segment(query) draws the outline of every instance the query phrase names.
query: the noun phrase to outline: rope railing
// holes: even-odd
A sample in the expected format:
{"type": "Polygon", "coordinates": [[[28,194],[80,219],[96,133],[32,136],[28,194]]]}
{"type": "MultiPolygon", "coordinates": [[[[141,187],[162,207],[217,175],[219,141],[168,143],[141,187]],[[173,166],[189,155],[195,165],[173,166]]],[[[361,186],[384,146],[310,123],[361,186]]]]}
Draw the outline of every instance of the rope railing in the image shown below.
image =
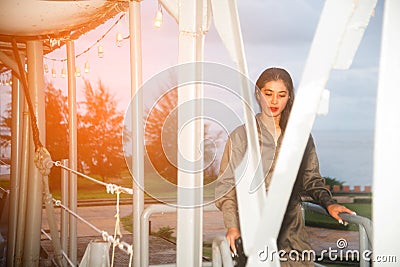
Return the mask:
{"type": "Polygon", "coordinates": [[[3,187],[0,187],[0,191],[4,192],[2,193],[8,193],[6,194],[10,193],[10,190],[2,188],[3,187]]]}
{"type": "Polygon", "coordinates": [[[2,160],[0,160],[0,165],[10,166],[10,164],[8,164],[2,160]]]}
{"type": "Polygon", "coordinates": [[[69,209],[68,207],[62,204],[60,200],[53,198],[53,201],[56,206],[58,206],[62,208],[70,214],[75,217],[83,223],[84,223],[102,236],[103,240],[106,241],[110,242],[113,246],[117,247],[124,252],[128,254],[132,257],[133,253],[133,246],[124,241],[120,241],[120,239],[113,236],[109,234],[105,231],[101,230],[91,223],[86,220],[78,214],[69,209]]]}
{"type": "Polygon", "coordinates": [[[112,254],[111,267],[114,266],[115,248],[117,247],[124,252],[130,256],[129,265],[130,267],[132,263],[133,253],[133,247],[132,245],[120,240],[122,236],[120,229],[120,210],[119,206],[120,202],[120,194],[124,193],[132,195],[133,191],[132,189],[123,187],[115,184],[110,183],[106,183],[93,178],[80,172],[70,168],[64,165],[59,161],[53,162],[54,166],[59,167],[69,172],[93,182],[101,185],[106,188],[107,193],[116,194],[117,198],[116,208],[116,212],[115,216],[116,220],[115,226],[114,235],[110,235],[105,231],[101,230],[86,220],[78,214],[70,209],[66,206],[61,203],[61,201],[53,198],[53,201],[55,205],[60,207],[79,220],[87,225],[102,236],[103,240],[108,242],[112,244],[112,254]]]}
{"type": "MultiPolygon", "coordinates": [[[[117,247],[130,256],[129,267],[132,263],[133,253],[133,245],[132,245],[120,240],[122,236],[120,229],[120,194],[124,193],[132,195],[134,191],[130,188],[126,188],[115,184],[100,181],[64,165],[59,161],[52,161],[50,155],[46,149],[42,147],[35,152],[35,162],[38,168],[44,177],[47,178],[50,172],[50,168],[54,166],[59,167],[69,172],[105,187],[107,192],[108,193],[117,195],[116,212],[115,216],[116,220],[114,234],[113,236],[109,234],[105,231],[101,230],[86,220],[78,214],[66,206],[62,204],[61,200],[54,199],[48,190],[48,184],[46,184],[47,193],[56,206],[63,208],[67,212],[91,228],[102,236],[103,240],[112,244],[112,258],[111,267],[114,267],[114,262],[115,248],[117,247]]],[[[62,248],[60,248],[56,250],[63,254],[62,248]]],[[[48,216],[54,216],[52,212],[48,216]]],[[[56,242],[55,247],[58,243],[60,242],[56,242]]]]}
{"type": "Polygon", "coordinates": [[[105,187],[106,187],[107,193],[115,194],[118,191],[128,194],[133,195],[133,189],[120,186],[110,183],[106,183],[93,178],[89,176],[72,169],[68,167],[63,165],[60,161],[55,161],[57,162],[53,162],[54,166],[59,167],[77,175],[81,177],[89,180],[93,182],[101,185],[105,187]]]}

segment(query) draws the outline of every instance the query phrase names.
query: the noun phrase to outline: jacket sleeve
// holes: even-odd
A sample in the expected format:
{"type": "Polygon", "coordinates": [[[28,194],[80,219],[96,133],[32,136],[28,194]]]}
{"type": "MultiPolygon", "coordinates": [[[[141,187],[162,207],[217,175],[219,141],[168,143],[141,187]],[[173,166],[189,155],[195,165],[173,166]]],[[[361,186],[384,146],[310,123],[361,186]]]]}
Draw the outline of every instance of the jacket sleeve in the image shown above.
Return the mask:
{"type": "Polygon", "coordinates": [[[239,228],[238,209],[237,204],[237,200],[235,186],[235,179],[234,174],[235,168],[230,160],[232,151],[231,142],[230,137],[227,141],[223,155],[221,160],[220,169],[215,190],[215,194],[216,200],[215,205],[223,212],[223,216],[225,227],[228,228],[235,227],[239,228]]]}
{"type": "Polygon", "coordinates": [[[321,177],[319,169],[319,163],[314,143],[312,137],[310,136],[305,152],[302,163],[303,167],[303,187],[307,194],[317,203],[325,208],[330,205],[336,203],[331,194],[329,190],[325,188],[325,180],[321,177]]]}

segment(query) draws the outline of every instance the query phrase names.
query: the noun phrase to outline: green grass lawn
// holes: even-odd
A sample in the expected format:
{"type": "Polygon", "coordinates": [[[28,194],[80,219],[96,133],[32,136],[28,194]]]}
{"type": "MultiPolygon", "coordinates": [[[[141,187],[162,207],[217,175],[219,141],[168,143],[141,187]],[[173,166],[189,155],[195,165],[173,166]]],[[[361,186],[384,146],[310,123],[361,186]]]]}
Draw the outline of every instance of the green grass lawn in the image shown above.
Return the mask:
{"type": "MultiPolygon", "coordinates": [[[[318,214],[306,210],[305,214],[306,226],[319,227],[333,229],[347,230],[354,231],[358,231],[358,226],[353,224],[349,224],[348,226],[344,226],[340,224],[335,220],[333,218],[318,214]]],[[[372,203],[346,203],[345,206],[354,211],[359,215],[371,219],[372,217],[372,203]]]]}

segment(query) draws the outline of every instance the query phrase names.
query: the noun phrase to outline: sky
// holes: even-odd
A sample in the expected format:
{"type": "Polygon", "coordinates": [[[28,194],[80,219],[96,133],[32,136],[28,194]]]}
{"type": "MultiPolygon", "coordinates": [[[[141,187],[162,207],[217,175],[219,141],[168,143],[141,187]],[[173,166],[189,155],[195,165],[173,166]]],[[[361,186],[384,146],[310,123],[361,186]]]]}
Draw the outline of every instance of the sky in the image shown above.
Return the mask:
{"type": "MultiPolygon", "coordinates": [[[[295,86],[299,84],[305,63],[324,2],[320,0],[292,0],[274,1],[256,0],[250,1],[238,0],[238,7],[250,80],[255,81],[260,73],[267,67],[278,66],[287,69],[292,76],[295,86]]],[[[380,41],[383,6],[380,0],[366,31],[350,70],[333,70],[326,87],[331,91],[330,108],[328,115],[317,117],[314,130],[372,130],[374,126],[374,117],[378,74],[380,41]]],[[[124,37],[129,36],[127,15],[110,32],[100,43],[104,49],[104,58],[98,58],[96,45],[89,51],[76,59],[77,66],[83,70],[84,63],[88,61],[90,65],[90,72],[77,79],[78,98],[82,95],[83,78],[90,80],[94,86],[100,81],[114,94],[121,110],[126,110],[130,99],[129,41],[125,39],[119,48],[116,44],[116,33],[121,32],[124,37]]],[[[162,71],[178,64],[178,24],[164,11],[162,28],[156,28],[153,23],[158,1],[148,0],[141,2],[142,25],[143,75],[144,83],[162,71]]],[[[212,24],[205,38],[205,61],[218,63],[235,67],[212,24]]],[[[83,36],[75,42],[76,55],[96,42],[112,25],[120,15],[83,36]]],[[[58,78],[52,78],[50,72],[46,74],[46,80],[53,82],[59,89],[67,90],[66,79],[60,78],[60,71],[66,63],[44,59],[49,69],[56,68],[58,78]]],[[[65,48],[61,48],[45,57],[59,60],[65,58],[65,48]]]]}

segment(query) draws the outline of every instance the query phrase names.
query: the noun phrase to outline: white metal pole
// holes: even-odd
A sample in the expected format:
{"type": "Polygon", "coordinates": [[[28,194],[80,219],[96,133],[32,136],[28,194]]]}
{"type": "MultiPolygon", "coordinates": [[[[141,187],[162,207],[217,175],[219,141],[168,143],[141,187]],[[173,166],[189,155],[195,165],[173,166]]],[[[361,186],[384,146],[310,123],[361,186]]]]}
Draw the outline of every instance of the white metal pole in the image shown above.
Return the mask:
{"type": "MultiPolygon", "coordinates": [[[[77,168],[77,122],[76,99],[76,88],[75,65],[75,48],[73,39],[66,42],[67,56],[68,90],[69,130],[69,168],[76,170],[77,168]]],[[[75,264],[77,264],[77,221],[74,216],[70,215],[69,224],[69,259],[75,264]]],[[[77,209],[77,176],[70,172],[69,187],[70,191],[69,202],[69,209],[76,213],[77,209]]]]}
{"type": "Polygon", "coordinates": [[[140,89],[142,82],[142,60],[141,37],[141,24],[140,1],[129,1],[129,18],[130,40],[130,54],[131,76],[131,94],[134,101],[131,105],[132,135],[132,163],[133,187],[133,239],[134,251],[133,262],[134,266],[141,266],[140,241],[140,220],[144,207],[144,191],[139,187],[144,185],[144,166],[143,162],[144,156],[143,123],[143,112],[142,93],[140,89]]]}
{"type": "MultiPolygon", "coordinates": [[[[68,251],[68,231],[69,227],[68,222],[69,216],[68,218],[68,213],[65,209],[61,209],[61,224],[60,228],[61,228],[60,232],[61,238],[61,246],[63,251],[66,252],[68,251]]],[[[64,205],[69,202],[68,201],[68,190],[69,184],[68,180],[69,174],[65,169],[61,169],[61,201],[64,205]]],[[[63,166],[67,166],[69,167],[68,163],[68,159],[63,159],[61,163],[62,163],[63,166]]]]}
{"type": "Polygon", "coordinates": [[[8,227],[7,252],[8,266],[12,266],[13,259],[15,254],[15,249],[17,233],[18,213],[18,207],[20,199],[26,199],[25,197],[21,198],[20,192],[21,184],[21,163],[22,141],[22,128],[24,104],[24,94],[19,81],[13,75],[12,80],[13,81],[12,88],[12,119],[11,138],[12,136],[11,145],[11,166],[10,187],[12,190],[10,191],[9,222],[8,227]]]}
{"type": "MultiPolygon", "coordinates": [[[[38,266],[39,262],[40,246],[42,211],[42,177],[34,162],[33,158],[35,149],[31,138],[31,149],[29,165],[28,189],[25,231],[25,239],[23,261],[23,266],[38,266]]],[[[41,139],[44,143],[45,137],[45,106],[44,89],[43,54],[43,45],[41,41],[27,41],[28,73],[28,86],[31,94],[34,111],[36,116],[41,139]]]]}
{"type": "Polygon", "coordinates": [[[18,205],[17,233],[16,238],[14,259],[13,257],[7,259],[7,266],[21,266],[24,247],[24,233],[26,218],[27,195],[28,187],[28,181],[30,146],[30,122],[28,108],[26,101],[25,102],[23,115],[22,130],[22,150],[21,154],[20,187],[19,192],[20,190],[20,197],[18,205]]]}
{"type": "Polygon", "coordinates": [[[398,266],[400,258],[400,233],[399,229],[400,221],[400,216],[392,214],[398,212],[398,206],[400,181],[397,176],[398,172],[398,155],[400,148],[400,122],[399,118],[400,110],[400,106],[398,102],[400,95],[399,87],[400,81],[400,18],[399,14],[400,10],[400,2],[396,0],[386,0],[384,10],[382,40],[377,99],[375,134],[374,159],[373,192],[373,204],[374,242],[373,246],[374,252],[374,257],[391,256],[397,257],[397,262],[384,262],[373,262],[374,266],[398,266]]]}
{"type": "MultiPolygon", "coordinates": [[[[178,85],[178,129],[179,134],[178,143],[178,188],[177,201],[178,205],[177,216],[177,267],[184,267],[189,266],[198,267],[202,265],[202,228],[203,224],[201,203],[203,199],[203,172],[199,171],[203,167],[195,163],[203,156],[203,149],[200,145],[204,136],[204,130],[203,119],[201,119],[201,101],[194,101],[203,98],[203,84],[193,83],[184,86],[178,85]],[[183,110],[179,106],[186,101],[193,101],[189,110],[183,110]],[[189,162],[193,163],[187,169],[183,169],[183,162],[189,162]],[[192,121],[195,117],[196,121],[192,121]]],[[[204,45],[204,17],[207,6],[207,1],[199,0],[194,1],[179,1],[179,51],[178,60],[180,64],[199,61],[203,61],[204,45]]],[[[202,66],[199,64],[186,73],[191,76],[192,81],[202,81],[202,66]]],[[[178,81],[184,79],[178,74],[178,81]]]]}
{"type": "Polygon", "coordinates": [[[247,145],[253,149],[247,151],[245,158],[235,171],[235,176],[237,184],[236,188],[240,218],[240,223],[241,235],[243,240],[244,250],[247,253],[250,246],[258,236],[253,230],[260,220],[261,209],[265,204],[265,187],[262,182],[259,188],[250,194],[249,191],[253,188],[252,184],[260,184],[260,182],[256,182],[254,178],[262,179],[263,175],[262,168],[259,168],[260,154],[259,142],[254,113],[248,106],[253,106],[252,96],[254,89],[249,83],[247,65],[241,31],[239,18],[236,1],[230,0],[212,0],[212,7],[214,18],[214,24],[224,44],[236,65],[241,83],[241,94],[243,97],[243,112],[245,116],[245,124],[247,136],[247,145]]]}

